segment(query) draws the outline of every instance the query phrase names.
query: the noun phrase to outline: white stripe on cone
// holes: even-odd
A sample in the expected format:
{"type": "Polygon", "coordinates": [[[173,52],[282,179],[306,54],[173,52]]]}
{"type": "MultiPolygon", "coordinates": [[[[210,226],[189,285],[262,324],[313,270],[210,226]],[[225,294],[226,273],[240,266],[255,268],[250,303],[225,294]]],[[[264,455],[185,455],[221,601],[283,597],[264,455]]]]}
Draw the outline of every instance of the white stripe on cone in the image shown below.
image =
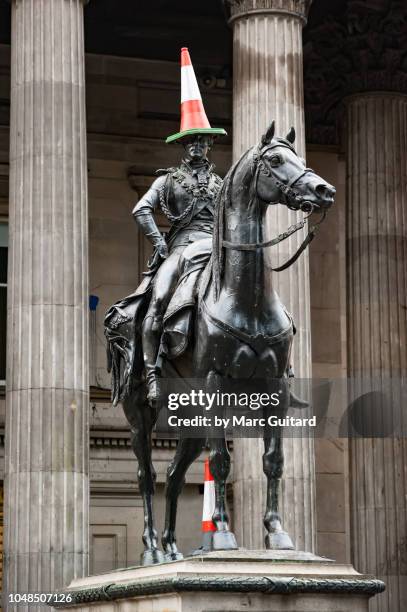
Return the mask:
{"type": "Polygon", "coordinates": [[[199,88],[194,71],[193,66],[191,65],[186,65],[181,67],[181,103],[183,103],[192,100],[202,100],[199,88]]]}

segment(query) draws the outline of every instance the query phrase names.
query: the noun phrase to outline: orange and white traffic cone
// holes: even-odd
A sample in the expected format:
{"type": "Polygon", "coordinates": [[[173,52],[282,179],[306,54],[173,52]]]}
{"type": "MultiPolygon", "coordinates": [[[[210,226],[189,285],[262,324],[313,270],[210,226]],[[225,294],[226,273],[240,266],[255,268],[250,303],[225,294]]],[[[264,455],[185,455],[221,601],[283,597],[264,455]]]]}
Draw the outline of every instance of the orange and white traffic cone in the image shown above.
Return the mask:
{"type": "Polygon", "coordinates": [[[217,530],[212,520],[215,508],[215,492],[214,479],[211,473],[209,463],[209,459],[205,459],[204,478],[204,496],[203,503],[202,526],[202,551],[208,551],[212,550],[212,546],[213,532],[217,530]]]}
{"type": "Polygon", "coordinates": [[[204,494],[202,520],[202,543],[200,547],[191,554],[194,555],[201,555],[202,553],[209,552],[212,550],[213,533],[217,530],[212,520],[212,518],[215,508],[215,493],[214,480],[209,468],[209,459],[205,459],[204,476],[204,494]]]}
{"type": "Polygon", "coordinates": [[[192,64],[188,49],[184,46],[181,50],[181,124],[179,132],[168,137],[165,141],[168,143],[179,140],[185,136],[196,134],[226,135],[226,131],[222,128],[212,128],[205,112],[198,84],[192,64]]]}

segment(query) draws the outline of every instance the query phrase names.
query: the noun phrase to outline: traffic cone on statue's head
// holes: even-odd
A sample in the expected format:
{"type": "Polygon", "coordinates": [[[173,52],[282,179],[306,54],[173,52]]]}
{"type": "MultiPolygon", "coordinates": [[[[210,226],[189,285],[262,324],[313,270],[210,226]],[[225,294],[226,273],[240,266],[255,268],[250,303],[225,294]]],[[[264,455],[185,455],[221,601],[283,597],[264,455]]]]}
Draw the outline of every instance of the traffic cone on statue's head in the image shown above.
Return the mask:
{"type": "Polygon", "coordinates": [[[205,112],[199,88],[189,53],[188,49],[185,47],[181,49],[181,124],[179,132],[168,137],[165,141],[168,143],[179,140],[186,136],[196,134],[226,135],[226,131],[222,128],[212,128],[209,122],[205,112]]]}

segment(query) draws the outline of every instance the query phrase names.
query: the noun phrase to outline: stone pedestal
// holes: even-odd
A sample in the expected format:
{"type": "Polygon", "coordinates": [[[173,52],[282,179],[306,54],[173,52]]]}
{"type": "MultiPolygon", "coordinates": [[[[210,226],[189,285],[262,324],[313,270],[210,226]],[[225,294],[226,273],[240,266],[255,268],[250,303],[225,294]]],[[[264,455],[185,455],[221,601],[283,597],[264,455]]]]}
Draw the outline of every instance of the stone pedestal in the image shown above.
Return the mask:
{"type": "MultiPolygon", "coordinates": [[[[88,363],[88,231],[86,130],[84,72],[83,0],[12,0],[10,161],[10,190],[7,355],[7,406],[6,419],[4,597],[9,593],[46,592],[61,587],[73,578],[86,574],[88,565],[88,421],[89,399],[88,363]]],[[[23,609],[36,610],[37,606],[31,604],[23,609]]]]}
{"type": "Polygon", "coordinates": [[[329,560],[306,553],[283,551],[248,551],[240,550],[231,552],[214,552],[202,557],[189,558],[182,561],[148,567],[131,568],[73,581],[64,593],[72,602],[56,605],[57,608],[80,610],[86,612],[203,612],[216,610],[270,612],[367,612],[369,599],[384,588],[384,584],[372,577],[359,574],[349,565],[339,565],[329,560]]]}
{"type": "Polygon", "coordinates": [[[348,197],[347,208],[347,237],[348,359],[349,377],[365,381],[366,391],[375,383],[388,380],[394,394],[393,410],[386,410],[383,422],[389,430],[386,438],[363,437],[351,439],[350,448],[352,560],[359,571],[373,572],[385,580],[388,589],[372,603],[371,610],[394,612],[407,609],[407,502],[405,476],[406,472],[407,440],[396,435],[398,431],[406,432],[407,423],[405,408],[396,392],[407,373],[407,322],[405,300],[407,273],[406,237],[407,175],[406,159],[407,153],[407,96],[394,93],[367,93],[353,96],[347,102],[348,197]]]}
{"type": "MultiPolygon", "coordinates": [[[[310,3],[305,0],[228,0],[230,23],[233,28],[234,81],[233,92],[233,155],[235,160],[246,150],[257,143],[274,118],[276,122],[276,135],[285,137],[292,125],[296,130],[296,150],[301,155],[305,154],[304,106],[303,96],[302,30],[310,3]]],[[[283,480],[281,508],[284,528],[288,531],[297,549],[315,551],[315,476],[313,439],[284,439],[285,465],[283,480]]],[[[263,442],[257,439],[235,440],[234,465],[234,529],[239,543],[248,548],[262,548],[264,544],[264,532],[262,518],[265,508],[265,480],[262,470],[263,442]]],[[[282,273],[270,273],[270,281],[285,305],[292,312],[297,330],[293,346],[293,364],[296,377],[306,379],[311,378],[310,298],[308,253],[306,251],[294,265],[282,273]]],[[[283,206],[269,206],[267,222],[268,238],[274,237],[302,218],[302,214],[297,215],[283,206]]],[[[297,251],[305,236],[303,232],[299,232],[266,252],[270,268],[281,264],[297,251]]]]}

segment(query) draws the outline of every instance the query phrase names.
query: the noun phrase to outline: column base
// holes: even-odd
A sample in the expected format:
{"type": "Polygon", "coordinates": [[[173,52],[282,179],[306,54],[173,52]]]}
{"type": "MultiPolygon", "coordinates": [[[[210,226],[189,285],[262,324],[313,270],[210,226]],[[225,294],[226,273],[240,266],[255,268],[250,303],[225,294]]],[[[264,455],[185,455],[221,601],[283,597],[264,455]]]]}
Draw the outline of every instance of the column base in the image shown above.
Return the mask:
{"type": "Polygon", "coordinates": [[[367,612],[369,599],[384,590],[384,583],[371,576],[361,575],[350,565],[338,564],[331,560],[308,553],[296,551],[249,551],[241,549],[234,551],[218,551],[174,562],[147,567],[128,568],[97,576],[74,580],[63,593],[71,598],[70,602],[54,604],[55,608],[73,609],[91,612],[125,612],[130,609],[136,612],[159,612],[166,610],[173,612],[205,612],[211,610],[227,610],[239,612],[367,612]]]}

